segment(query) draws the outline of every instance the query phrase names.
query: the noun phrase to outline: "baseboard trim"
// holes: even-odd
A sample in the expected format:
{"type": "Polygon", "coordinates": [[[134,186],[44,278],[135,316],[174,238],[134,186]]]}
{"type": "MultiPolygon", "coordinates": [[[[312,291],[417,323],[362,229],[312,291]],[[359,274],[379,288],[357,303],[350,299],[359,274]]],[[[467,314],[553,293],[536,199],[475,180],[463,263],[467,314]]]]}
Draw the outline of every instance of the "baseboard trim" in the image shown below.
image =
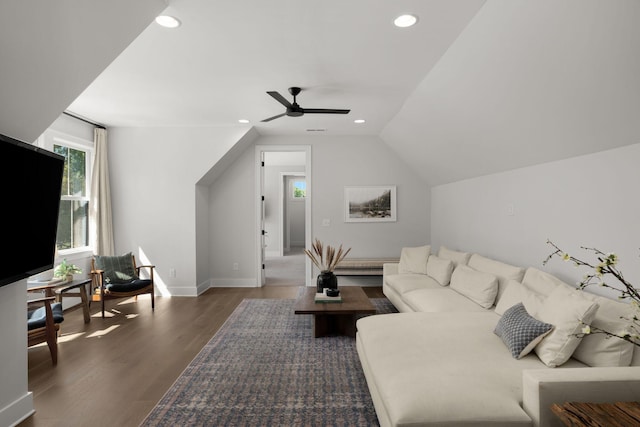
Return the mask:
{"type": "Polygon", "coordinates": [[[33,402],[33,396],[32,392],[25,392],[27,393],[0,410],[0,425],[13,427],[16,426],[30,416],[35,413],[33,402]]]}
{"type": "Polygon", "coordinates": [[[212,278],[210,287],[257,287],[256,278],[212,278]]]}

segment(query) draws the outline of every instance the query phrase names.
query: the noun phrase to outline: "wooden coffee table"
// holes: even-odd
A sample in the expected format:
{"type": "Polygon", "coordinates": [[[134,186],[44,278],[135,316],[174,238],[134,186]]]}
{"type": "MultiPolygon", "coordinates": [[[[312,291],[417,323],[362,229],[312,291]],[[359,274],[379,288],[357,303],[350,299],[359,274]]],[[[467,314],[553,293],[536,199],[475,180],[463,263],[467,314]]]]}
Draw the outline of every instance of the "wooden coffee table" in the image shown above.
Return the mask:
{"type": "Polygon", "coordinates": [[[310,314],[314,316],[314,337],[320,337],[332,335],[343,335],[355,337],[356,331],[356,321],[360,315],[375,314],[376,310],[361,287],[357,286],[340,287],[340,294],[342,297],[342,302],[338,303],[333,302],[329,303],[316,303],[314,300],[316,292],[316,287],[305,287],[303,295],[296,301],[294,308],[294,314],[310,314]]]}

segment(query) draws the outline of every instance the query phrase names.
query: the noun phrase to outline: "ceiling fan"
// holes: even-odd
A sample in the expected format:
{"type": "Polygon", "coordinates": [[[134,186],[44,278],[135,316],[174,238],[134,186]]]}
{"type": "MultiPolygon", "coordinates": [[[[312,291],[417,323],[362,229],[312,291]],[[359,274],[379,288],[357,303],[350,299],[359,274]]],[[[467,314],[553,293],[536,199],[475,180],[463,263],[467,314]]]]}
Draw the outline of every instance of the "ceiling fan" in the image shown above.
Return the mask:
{"type": "Polygon", "coordinates": [[[351,111],[348,109],[330,109],[304,108],[300,107],[296,100],[297,95],[303,90],[298,87],[290,87],[288,90],[291,95],[293,95],[293,103],[290,103],[289,101],[276,91],[269,91],[266,93],[286,107],[286,111],[281,114],[262,120],[262,122],[268,122],[277,118],[285,116],[294,117],[299,117],[305,114],[347,114],[351,111]]]}

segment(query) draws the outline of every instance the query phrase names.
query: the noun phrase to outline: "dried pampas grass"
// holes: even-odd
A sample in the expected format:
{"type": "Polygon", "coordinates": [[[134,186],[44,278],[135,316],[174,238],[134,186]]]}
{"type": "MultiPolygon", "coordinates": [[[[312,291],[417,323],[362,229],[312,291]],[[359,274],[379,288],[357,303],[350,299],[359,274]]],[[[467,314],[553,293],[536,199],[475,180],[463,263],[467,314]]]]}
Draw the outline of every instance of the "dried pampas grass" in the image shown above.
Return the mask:
{"type": "Polygon", "coordinates": [[[345,258],[351,249],[343,250],[342,243],[337,250],[330,245],[324,246],[322,242],[316,239],[312,244],[313,253],[305,248],[305,253],[309,257],[316,267],[322,271],[333,271],[339,262],[345,258]]]}

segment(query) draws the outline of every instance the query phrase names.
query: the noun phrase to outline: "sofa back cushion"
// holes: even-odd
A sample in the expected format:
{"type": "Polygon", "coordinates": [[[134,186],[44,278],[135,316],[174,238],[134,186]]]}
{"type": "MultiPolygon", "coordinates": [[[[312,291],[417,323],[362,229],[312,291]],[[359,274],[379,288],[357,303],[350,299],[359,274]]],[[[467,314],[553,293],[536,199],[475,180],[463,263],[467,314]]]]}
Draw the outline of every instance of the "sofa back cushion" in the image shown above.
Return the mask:
{"type": "Polygon", "coordinates": [[[570,289],[575,289],[575,286],[571,286],[554,276],[548,273],[532,267],[528,267],[525,272],[522,282],[526,287],[541,295],[548,296],[557,286],[564,286],[570,289]]]}
{"type": "MultiPolygon", "coordinates": [[[[632,360],[635,345],[627,341],[600,333],[593,333],[585,335],[573,354],[574,358],[592,367],[629,366],[632,360]]],[[[597,328],[621,335],[631,332],[631,324],[635,309],[631,304],[623,303],[582,291],[585,297],[598,303],[599,307],[591,324],[591,328],[597,328]]]]}
{"type": "Polygon", "coordinates": [[[441,258],[434,255],[430,255],[428,259],[427,264],[427,269],[426,271],[428,275],[437,281],[440,285],[445,286],[449,285],[452,273],[453,273],[454,267],[453,261],[441,258]]]}
{"type": "Polygon", "coordinates": [[[453,261],[454,265],[454,268],[461,264],[466,265],[469,260],[471,255],[470,253],[451,250],[443,246],[441,246],[438,253],[438,257],[449,260],[453,261]]]}
{"type": "Polygon", "coordinates": [[[450,287],[461,294],[472,300],[484,308],[488,309],[494,305],[498,289],[498,281],[495,275],[477,271],[465,265],[458,265],[455,269],[451,278],[450,287]]]}
{"type": "Polygon", "coordinates": [[[568,288],[564,286],[557,286],[544,301],[541,308],[535,316],[538,320],[554,325],[553,331],[542,340],[535,348],[536,353],[544,364],[550,367],[557,367],[566,362],[572,355],[582,339],[581,332],[584,326],[591,323],[599,307],[597,303],[584,296],[582,291],[568,288]]]}
{"type": "Polygon", "coordinates": [[[497,298],[499,299],[502,295],[507,286],[508,280],[513,280],[521,282],[525,272],[524,268],[511,265],[476,254],[472,254],[467,265],[475,270],[492,274],[498,278],[498,294],[497,298]]]}
{"type": "Polygon", "coordinates": [[[402,248],[398,269],[398,274],[427,274],[427,262],[431,248],[429,244],[424,246],[416,247],[406,247],[402,248]]]}

